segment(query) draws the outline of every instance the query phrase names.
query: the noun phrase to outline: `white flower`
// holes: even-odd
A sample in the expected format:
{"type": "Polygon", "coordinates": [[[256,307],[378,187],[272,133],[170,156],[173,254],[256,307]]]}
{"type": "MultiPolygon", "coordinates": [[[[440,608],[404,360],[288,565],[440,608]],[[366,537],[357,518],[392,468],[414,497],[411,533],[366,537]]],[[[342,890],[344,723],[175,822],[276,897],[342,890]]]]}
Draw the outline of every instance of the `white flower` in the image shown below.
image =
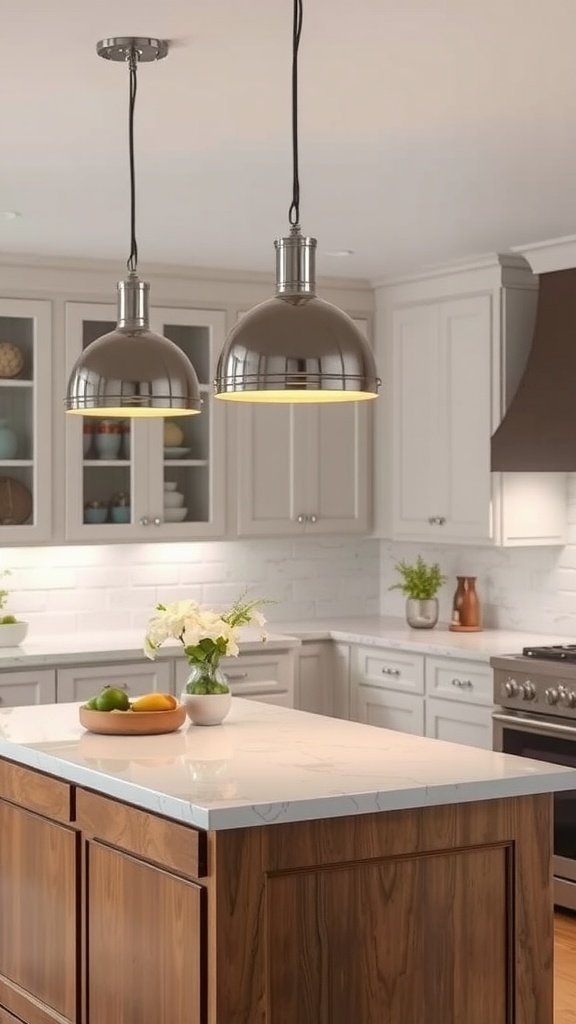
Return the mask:
{"type": "MultiPolygon", "coordinates": [[[[168,639],[175,639],[181,642],[189,658],[193,658],[193,649],[203,644],[203,657],[217,661],[224,651],[229,656],[239,655],[238,640],[240,636],[240,626],[253,621],[261,627],[265,624],[265,619],[255,606],[256,602],[244,602],[240,599],[232,607],[229,612],[221,614],[203,607],[193,600],[177,601],[165,606],[159,605],[155,613],[150,620],[144,642],[144,653],[151,659],[155,659],[158,648],[168,639]]],[[[266,635],[262,633],[262,640],[266,640],[266,635]]]]}

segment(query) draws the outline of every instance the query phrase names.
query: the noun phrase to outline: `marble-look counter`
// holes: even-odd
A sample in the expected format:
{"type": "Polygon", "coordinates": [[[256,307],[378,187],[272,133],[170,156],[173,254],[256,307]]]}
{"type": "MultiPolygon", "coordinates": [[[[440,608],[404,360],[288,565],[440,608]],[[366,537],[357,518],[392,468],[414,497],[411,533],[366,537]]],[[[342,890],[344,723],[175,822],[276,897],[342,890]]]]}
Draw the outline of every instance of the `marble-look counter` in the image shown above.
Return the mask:
{"type": "MultiPolygon", "coordinates": [[[[361,618],[278,622],[269,624],[268,649],[282,649],[299,646],[300,642],[330,640],[347,643],[358,643],[391,649],[408,649],[422,654],[465,658],[488,663],[491,657],[506,654],[519,654],[524,645],[574,642],[574,637],[518,632],[506,630],[488,630],[470,634],[451,632],[446,624],[439,624],[432,630],[410,630],[404,619],[396,617],[361,618]]],[[[24,645],[14,648],[0,648],[0,670],[41,666],[60,666],[73,663],[136,660],[143,657],[143,630],[125,630],[35,637],[32,629],[24,645]]],[[[258,631],[245,628],[240,646],[242,652],[263,651],[258,631]]],[[[157,653],[159,658],[173,657],[181,652],[180,644],[166,645],[157,653]]]]}
{"type": "Polygon", "coordinates": [[[0,709],[0,756],[159,814],[207,830],[217,830],[494,799],[576,788],[576,770],[364,725],[234,698],[231,713],[222,726],[210,728],[186,726],[171,735],[144,737],[106,737],[85,732],[78,721],[78,704],[0,709]]]}
{"type": "MultiPolygon", "coordinates": [[[[140,659],[147,661],[143,650],[144,630],[133,629],[79,634],[69,634],[35,638],[29,634],[24,643],[17,647],[0,647],[0,670],[43,666],[48,667],[84,663],[135,661],[140,659]]],[[[268,631],[266,643],[267,649],[282,650],[300,645],[300,640],[282,630],[268,631]]],[[[241,653],[262,652],[263,645],[259,630],[244,627],[239,645],[241,653]]],[[[158,660],[182,655],[182,645],[176,641],[166,643],[157,653],[158,660]]]]}

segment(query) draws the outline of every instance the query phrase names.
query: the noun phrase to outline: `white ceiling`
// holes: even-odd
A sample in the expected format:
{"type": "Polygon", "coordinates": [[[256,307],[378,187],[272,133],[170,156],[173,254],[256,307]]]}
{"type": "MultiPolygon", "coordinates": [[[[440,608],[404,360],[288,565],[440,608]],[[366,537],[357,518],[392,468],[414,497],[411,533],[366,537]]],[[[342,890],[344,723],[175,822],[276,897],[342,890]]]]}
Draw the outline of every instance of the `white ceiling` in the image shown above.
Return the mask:
{"type": "MultiPolygon", "coordinates": [[[[127,68],[96,57],[96,40],[111,35],[152,35],[170,39],[173,44],[167,60],[140,68],[136,131],[140,264],[164,262],[248,270],[272,270],[274,236],[288,232],[287,212],[291,196],[290,83],[292,0],[0,0],[2,51],[0,63],[0,210],[20,211],[22,218],[0,222],[0,253],[117,259],[123,264],[128,252],[127,68]]],[[[318,237],[319,273],[376,279],[439,262],[573,233],[576,227],[576,1],[564,0],[305,0],[300,62],[301,223],[303,231],[318,237]],[[326,255],[329,250],[354,249],[348,260],[326,255]]]]}

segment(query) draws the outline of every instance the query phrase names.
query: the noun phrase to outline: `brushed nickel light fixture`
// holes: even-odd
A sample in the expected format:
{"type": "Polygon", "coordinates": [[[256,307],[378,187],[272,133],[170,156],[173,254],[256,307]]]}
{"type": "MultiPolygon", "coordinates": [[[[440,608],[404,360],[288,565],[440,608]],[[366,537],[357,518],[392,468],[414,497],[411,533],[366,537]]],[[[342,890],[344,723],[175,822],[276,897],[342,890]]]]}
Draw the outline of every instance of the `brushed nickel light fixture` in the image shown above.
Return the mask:
{"type": "Polygon", "coordinates": [[[97,54],[105,59],[127,63],[129,68],[129,152],[131,208],[131,247],[127,264],[128,274],[126,279],[118,282],[118,320],[116,329],[89,344],[74,365],[68,383],[65,406],[67,412],[84,416],[159,417],[197,414],[202,410],[198,380],[193,366],[179,347],[168,339],[151,331],[149,325],[149,284],[139,279],[137,271],[138,257],[135,222],[135,205],[134,114],[137,89],[137,69],[140,62],[149,62],[167,57],[168,45],[164,40],[136,37],[116,37],[97,42],[97,54]]]}
{"type": "Polygon", "coordinates": [[[298,56],[303,14],[302,0],[293,0],[292,97],[293,194],[289,211],[290,235],[276,240],[276,296],[258,305],[242,317],[229,334],[218,362],[214,387],[216,397],[232,401],[276,403],[358,401],[377,397],[380,384],[370,346],[350,316],[334,305],[317,297],[315,285],[315,262],[316,238],[302,236],[300,229],[300,190],[298,160],[298,56]]]}

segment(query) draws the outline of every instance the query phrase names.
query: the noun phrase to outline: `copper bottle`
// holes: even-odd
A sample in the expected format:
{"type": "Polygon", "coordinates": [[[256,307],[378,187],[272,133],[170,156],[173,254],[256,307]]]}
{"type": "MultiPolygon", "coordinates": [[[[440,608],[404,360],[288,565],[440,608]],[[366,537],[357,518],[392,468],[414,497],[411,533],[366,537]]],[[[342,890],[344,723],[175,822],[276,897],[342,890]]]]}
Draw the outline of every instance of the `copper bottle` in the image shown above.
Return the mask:
{"type": "Polygon", "coordinates": [[[459,610],[459,622],[461,626],[472,627],[480,627],[480,604],[476,590],[476,577],[472,576],[467,576],[463,578],[464,584],[464,591],[459,610]]]}

